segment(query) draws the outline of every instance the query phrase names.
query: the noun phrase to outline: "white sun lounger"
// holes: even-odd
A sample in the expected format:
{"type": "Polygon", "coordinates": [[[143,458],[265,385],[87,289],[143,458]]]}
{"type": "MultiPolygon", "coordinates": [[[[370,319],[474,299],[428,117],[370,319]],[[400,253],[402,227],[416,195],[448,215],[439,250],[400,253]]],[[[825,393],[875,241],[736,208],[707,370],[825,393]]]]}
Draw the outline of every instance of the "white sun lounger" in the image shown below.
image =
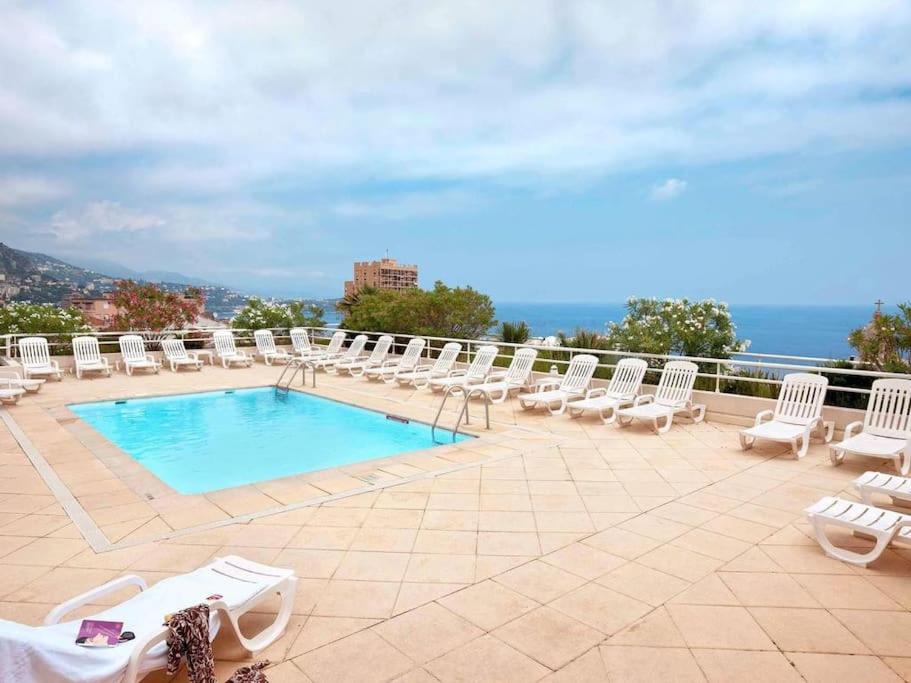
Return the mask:
{"type": "Polygon", "coordinates": [[[314,368],[326,370],[339,363],[350,363],[361,359],[364,355],[364,350],[368,339],[367,335],[360,334],[353,339],[350,345],[343,353],[333,356],[331,355],[316,359],[311,362],[314,368]]]}
{"type": "Polygon", "coordinates": [[[107,376],[111,376],[111,368],[107,359],[101,355],[99,343],[96,337],[90,336],[81,336],[73,339],[73,345],[75,372],[77,379],[81,379],[86,372],[94,372],[101,373],[107,376]]]}
{"type": "Polygon", "coordinates": [[[243,648],[252,653],[262,650],[281,637],[291,616],[297,581],[293,571],[260,564],[235,556],[226,556],[192,572],[164,579],[149,588],[143,579],[134,575],[120,577],[59,605],[48,614],[43,626],[33,627],[0,620],[0,661],[3,667],[3,680],[20,682],[79,681],[97,683],[133,683],[152,671],[166,666],[168,628],[162,624],[165,615],[202,603],[208,603],[210,610],[210,639],[214,639],[220,628],[230,628],[243,648]],[[87,605],[103,603],[105,596],[136,586],[140,591],[136,596],[89,617],[93,619],[124,622],[123,629],[135,633],[135,639],[110,648],[87,648],[74,644],[82,618],[61,621],[68,614],[87,605]],[[281,596],[280,608],[272,624],[252,638],[245,637],[237,623],[240,617],[274,595],[281,596]],[[221,599],[207,600],[212,595],[221,595],[221,599]]]}
{"type": "Polygon", "coordinates": [[[305,328],[296,327],[298,328],[290,328],[289,335],[291,340],[293,353],[299,356],[311,354],[312,349],[307,331],[305,328]]]}
{"type": "Polygon", "coordinates": [[[665,433],[670,430],[676,413],[685,413],[696,423],[701,422],[705,415],[705,405],[692,403],[692,394],[699,367],[694,363],[686,361],[669,361],[663,368],[657,389],[654,395],[642,395],[635,400],[633,406],[616,410],[619,426],[628,426],[635,419],[650,422],[655,433],[665,433]]]}
{"type": "Polygon", "coordinates": [[[25,394],[26,390],[20,386],[13,384],[13,379],[8,377],[0,377],[0,402],[16,404],[21,396],[25,394]]]}
{"type": "Polygon", "coordinates": [[[16,366],[0,366],[0,381],[12,388],[20,388],[27,392],[37,393],[47,380],[44,379],[33,378],[27,379],[21,377],[16,366]]]}
{"type": "Polygon", "coordinates": [[[448,376],[462,348],[461,344],[456,342],[448,342],[443,348],[433,364],[419,364],[410,372],[395,373],[394,381],[404,386],[410,385],[416,388],[420,388],[427,385],[431,379],[448,376]]]}
{"type": "Polygon", "coordinates": [[[127,375],[132,375],[134,370],[139,369],[147,369],[152,371],[157,374],[161,368],[161,364],[156,361],[152,355],[146,353],[143,339],[138,335],[124,335],[118,338],[121,355],[127,375]]]}
{"type": "Polygon", "coordinates": [[[27,337],[19,340],[18,345],[19,353],[25,379],[37,377],[54,377],[58,380],[62,379],[62,373],[57,360],[51,360],[48,342],[44,337],[27,337]]]}
{"type": "Polygon", "coordinates": [[[911,515],[886,510],[865,504],[833,497],[825,497],[804,511],[813,527],[816,538],[826,555],[854,565],[865,567],[879,558],[891,542],[911,547],[911,515]],[[874,546],[865,554],[838,547],[831,542],[826,533],[827,526],[840,527],[857,535],[869,537],[875,541],[874,546]]]}
{"type": "Polygon", "coordinates": [[[580,417],[588,410],[593,410],[598,412],[600,418],[604,424],[612,424],[616,419],[616,411],[621,408],[632,405],[639,393],[647,367],[646,360],[626,358],[619,361],[608,386],[591,389],[587,391],[585,398],[568,403],[567,408],[571,416],[580,417]]]}
{"type": "Polygon", "coordinates": [[[223,368],[227,369],[230,365],[237,364],[248,367],[253,363],[253,357],[242,351],[237,350],[232,330],[216,330],[213,334],[213,340],[217,356],[221,361],[223,368]]]}
{"type": "Polygon", "coordinates": [[[552,415],[560,415],[564,413],[568,404],[571,399],[584,397],[597,366],[598,360],[594,355],[582,354],[573,357],[563,378],[555,377],[551,383],[538,383],[538,391],[518,395],[518,399],[522,408],[528,410],[540,407],[546,407],[552,415]],[[546,389],[547,386],[556,386],[552,389],[546,389]]]}
{"type": "Polygon", "coordinates": [[[830,457],[833,465],[840,465],[848,454],[891,460],[898,473],[907,476],[911,471],[911,381],[899,379],[879,379],[874,381],[863,422],[852,422],[845,429],[843,442],[830,446],[830,457]]]}
{"type": "Polygon", "coordinates": [[[163,353],[170,366],[171,372],[177,372],[180,368],[185,367],[192,368],[201,371],[203,366],[203,362],[195,352],[188,352],[182,339],[168,339],[161,342],[163,353]]]}
{"type": "MultiPolygon", "coordinates": [[[[298,351],[296,346],[295,350],[301,360],[306,361],[313,361],[326,360],[338,358],[344,355],[342,348],[346,338],[346,333],[342,331],[337,331],[331,336],[328,346],[315,345],[311,345],[308,339],[306,348],[311,349],[308,351],[298,351]]],[[[298,334],[298,339],[301,339],[298,334]]]]}
{"type": "Polygon", "coordinates": [[[793,373],[785,376],[774,410],[764,410],[756,415],[754,426],[740,431],[740,442],[742,450],[750,449],[758,439],[789,444],[794,455],[799,459],[806,455],[811,437],[817,436],[827,442],[831,440],[834,429],[834,422],[824,422],[822,413],[828,382],[827,377],[806,373],[793,373]]]}
{"type": "Polygon", "coordinates": [[[362,358],[349,361],[341,361],[332,367],[330,371],[338,372],[344,370],[348,372],[351,376],[362,376],[369,369],[381,367],[388,355],[394,340],[392,336],[382,334],[376,342],[370,354],[366,359],[362,358]]]}
{"type": "Polygon", "coordinates": [[[523,348],[516,351],[506,371],[502,371],[490,373],[483,383],[463,386],[462,391],[470,397],[481,397],[489,403],[496,404],[505,402],[511,391],[519,391],[526,387],[538,352],[531,348],[523,348]]]}
{"type": "Polygon", "coordinates": [[[429,379],[428,385],[432,391],[444,391],[456,386],[465,387],[469,385],[482,383],[486,378],[499,352],[498,348],[493,345],[485,345],[478,349],[472,362],[467,369],[457,369],[450,372],[447,377],[429,379]]]}
{"type": "Polygon", "coordinates": [[[412,338],[408,343],[401,358],[384,361],[380,366],[366,369],[364,373],[368,380],[378,379],[390,383],[394,382],[397,375],[413,371],[417,366],[426,343],[423,338],[412,338]]]}
{"type": "Polygon", "coordinates": [[[272,331],[268,329],[261,329],[254,332],[254,338],[258,353],[263,359],[266,365],[272,365],[276,360],[280,362],[286,362],[292,359],[292,355],[282,350],[277,350],[272,331]]]}
{"type": "Polygon", "coordinates": [[[878,493],[890,497],[893,504],[905,507],[911,507],[911,478],[872,471],[868,471],[854,480],[853,485],[858,491],[864,503],[872,505],[874,502],[872,498],[873,494],[878,493]]]}

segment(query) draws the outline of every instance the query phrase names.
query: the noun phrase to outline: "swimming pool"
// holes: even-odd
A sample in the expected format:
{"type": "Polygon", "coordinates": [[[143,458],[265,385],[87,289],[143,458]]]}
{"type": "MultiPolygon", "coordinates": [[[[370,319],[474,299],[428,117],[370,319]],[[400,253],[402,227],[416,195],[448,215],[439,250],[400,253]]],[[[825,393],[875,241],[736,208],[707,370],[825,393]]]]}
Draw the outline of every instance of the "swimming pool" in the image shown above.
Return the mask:
{"type": "MultiPolygon", "coordinates": [[[[277,395],[273,387],[69,405],[69,409],[180,494],[197,494],[434,447],[429,425],[392,418],[377,412],[294,391],[277,395]]],[[[438,430],[438,440],[451,443],[452,433],[438,430]]],[[[472,438],[457,434],[456,441],[472,438]]]]}

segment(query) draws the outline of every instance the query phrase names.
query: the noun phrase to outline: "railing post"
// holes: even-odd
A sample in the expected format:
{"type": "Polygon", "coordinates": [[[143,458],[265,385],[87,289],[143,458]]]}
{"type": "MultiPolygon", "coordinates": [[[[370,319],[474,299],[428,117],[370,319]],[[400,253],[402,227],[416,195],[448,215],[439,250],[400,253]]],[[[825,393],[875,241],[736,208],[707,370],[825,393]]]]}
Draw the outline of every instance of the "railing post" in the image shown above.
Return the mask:
{"type": "Polygon", "coordinates": [[[721,388],[720,384],[721,380],[721,362],[716,363],[715,393],[721,393],[721,388]]]}

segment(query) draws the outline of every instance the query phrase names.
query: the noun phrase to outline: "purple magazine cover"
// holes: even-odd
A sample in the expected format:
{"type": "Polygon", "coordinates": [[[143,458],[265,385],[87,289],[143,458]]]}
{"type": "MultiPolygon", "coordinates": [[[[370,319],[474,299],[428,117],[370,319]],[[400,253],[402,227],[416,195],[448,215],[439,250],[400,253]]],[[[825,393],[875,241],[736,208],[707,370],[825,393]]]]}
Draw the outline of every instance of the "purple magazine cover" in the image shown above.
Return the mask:
{"type": "Polygon", "coordinates": [[[120,635],[122,631],[123,623],[119,622],[96,620],[87,620],[82,621],[79,632],[76,639],[76,644],[88,647],[112,647],[118,644],[120,635]]]}

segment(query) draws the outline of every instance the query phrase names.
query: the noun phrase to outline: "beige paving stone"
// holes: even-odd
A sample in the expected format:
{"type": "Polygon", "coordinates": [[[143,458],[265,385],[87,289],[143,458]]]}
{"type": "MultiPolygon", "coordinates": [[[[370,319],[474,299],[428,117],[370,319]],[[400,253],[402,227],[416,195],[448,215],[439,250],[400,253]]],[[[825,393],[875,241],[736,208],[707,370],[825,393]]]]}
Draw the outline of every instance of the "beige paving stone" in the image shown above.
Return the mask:
{"type": "Polygon", "coordinates": [[[843,624],[875,654],[886,656],[902,657],[909,655],[908,644],[911,640],[911,613],[905,612],[860,610],[833,609],[832,614],[843,624]]]}
{"type": "Polygon", "coordinates": [[[698,581],[682,592],[670,599],[671,603],[703,605],[732,606],[740,606],[740,602],[726,584],[721,580],[720,575],[713,573],[698,581]]]}
{"type": "Polygon", "coordinates": [[[606,680],[607,673],[599,650],[597,647],[590,650],[552,674],[542,680],[546,683],[599,683],[606,680]]]}
{"type": "Polygon", "coordinates": [[[88,546],[83,540],[41,538],[33,540],[19,537],[11,537],[16,539],[17,549],[3,556],[0,563],[5,564],[16,564],[46,566],[57,566],[77,554],[85,550],[88,546]],[[25,544],[18,543],[23,540],[25,544]]]}
{"type": "Polygon", "coordinates": [[[758,546],[754,546],[730,562],[727,563],[721,567],[721,571],[742,572],[761,572],[765,573],[774,572],[781,572],[785,570],[775,562],[758,546]]]}
{"type": "Polygon", "coordinates": [[[691,653],[685,648],[654,648],[623,646],[615,646],[608,644],[600,648],[607,673],[607,680],[628,681],[654,681],[658,680],[691,681],[702,681],[706,680],[691,653]]]}
{"type": "Polygon", "coordinates": [[[362,581],[401,581],[405,573],[410,557],[409,553],[398,553],[349,551],[344,557],[335,572],[335,578],[362,581]]]}
{"type": "Polygon", "coordinates": [[[533,532],[502,532],[484,531],[477,534],[477,550],[478,554],[516,556],[522,555],[529,556],[537,556],[541,551],[537,533],[533,532]]]}
{"type": "Polygon", "coordinates": [[[336,550],[346,550],[352,543],[357,534],[358,530],[353,528],[312,526],[305,526],[300,528],[287,544],[290,547],[336,550]]]}
{"type": "Polygon", "coordinates": [[[476,559],[474,555],[428,554],[412,553],[404,577],[404,581],[415,582],[458,583],[472,583],[475,579],[476,559]]]}
{"type": "Polygon", "coordinates": [[[903,680],[881,660],[873,656],[809,653],[789,653],[787,655],[804,679],[810,683],[852,683],[859,681],[882,683],[896,683],[903,680]]]}
{"type": "Polygon", "coordinates": [[[722,572],[718,575],[736,596],[741,604],[745,606],[800,607],[808,607],[813,608],[822,606],[795,579],[786,574],[780,573],[774,574],[722,572]]]}
{"type": "Polygon", "coordinates": [[[527,655],[553,669],[557,669],[565,665],[604,639],[604,635],[598,631],[548,607],[540,607],[498,628],[491,634],[527,655]]]}
{"type": "Polygon", "coordinates": [[[911,583],[904,577],[882,576],[867,576],[867,580],[882,592],[901,605],[905,610],[911,610],[911,583]]]}
{"type": "Polygon", "coordinates": [[[537,602],[519,593],[491,580],[486,580],[442,598],[438,601],[449,610],[475,624],[486,631],[492,630],[538,607],[537,602]]]}
{"type": "Polygon", "coordinates": [[[538,680],[549,673],[548,669],[499,640],[490,636],[483,636],[427,664],[425,668],[436,678],[445,683],[489,680],[504,683],[521,683],[538,680]]]}
{"type": "Polygon", "coordinates": [[[579,587],[585,583],[586,579],[539,560],[534,560],[493,578],[496,582],[505,586],[537,601],[543,603],[549,602],[579,587]]]}
{"type": "Polygon", "coordinates": [[[626,560],[621,557],[607,553],[582,543],[576,543],[542,557],[543,561],[589,580],[594,579],[624,564],[626,560]]]}
{"type": "Polygon", "coordinates": [[[467,584],[449,583],[416,583],[402,582],[393,612],[394,616],[454,593],[466,587],[467,584]]]}
{"type": "Polygon", "coordinates": [[[293,568],[297,576],[308,578],[328,578],[332,577],[345,555],[344,551],[289,548],[280,551],[274,560],[278,566],[293,568]]]}
{"type": "Polygon", "coordinates": [[[808,609],[755,607],[749,610],[782,651],[818,652],[856,654],[869,654],[870,650],[829,612],[822,609],[808,609]]]}
{"type": "Polygon", "coordinates": [[[775,646],[747,610],[741,607],[693,605],[672,604],[667,606],[668,612],[690,648],[762,650],[774,650],[775,646]]]}
{"type": "Polygon", "coordinates": [[[479,513],[475,510],[428,510],[423,513],[422,529],[461,532],[476,532],[479,527],[479,513]]]}
{"type": "Polygon", "coordinates": [[[721,565],[722,561],[682,548],[669,545],[665,545],[637,558],[639,563],[688,581],[695,582],[715,570],[721,565]]]}
{"type": "Polygon", "coordinates": [[[911,680],[911,658],[882,657],[882,661],[886,663],[901,679],[907,681],[911,680]]]}
{"type": "Polygon", "coordinates": [[[413,548],[413,552],[426,553],[471,554],[476,553],[478,538],[477,532],[473,531],[441,530],[424,528],[419,530],[413,548]]]}
{"type": "Polygon", "coordinates": [[[378,527],[366,527],[359,529],[350,547],[351,550],[396,552],[410,552],[413,548],[418,533],[416,529],[409,529],[378,527]]]}
{"type": "Polygon", "coordinates": [[[864,577],[839,575],[818,575],[796,574],[794,577],[816,600],[822,606],[828,608],[864,609],[873,610],[903,610],[902,606],[877,587],[872,581],[864,577]]]}
{"type": "Polygon", "coordinates": [[[369,528],[376,527],[383,528],[416,529],[421,526],[422,518],[426,515],[422,509],[405,509],[383,508],[375,508],[368,511],[363,523],[363,528],[369,528]]]}
{"type": "Polygon", "coordinates": [[[6,596],[15,594],[24,586],[31,583],[36,580],[41,576],[52,570],[48,567],[19,565],[0,565],[0,599],[6,596]]]}
{"type": "Polygon", "coordinates": [[[730,680],[745,683],[763,683],[770,681],[786,683],[791,682],[797,683],[803,680],[785,656],[777,652],[761,652],[737,650],[717,650],[693,649],[692,653],[708,680],[713,683],[725,683],[730,680]]]}
{"type": "Polygon", "coordinates": [[[324,681],[346,681],[377,682],[386,681],[410,670],[414,667],[414,663],[379,636],[370,630],[364,630],[310,652],[297,657],[294,661],[314,683],[320,683],[324,681]]]}
{"type": "Polygon", "coordinates": [[[620,557],[632,560],[662,545],[662,541],[620,528],[611,528],[583,539],[583,543],[620,557]]]}
{"type": "Polygon", "coordinates": [[[650,605],[593,583],[590,583],[551,602],[550,606],[608,635],[615,633],[640,618],[651,610],[650,605]]]}
{"type": "Polygon", "coordinates": [[[630,562],[598,578],[596,582],[606,587],[654,606],[662,604],[691,585],[689,582],[639,564],[635,562],[630,562]]]}
{"type": "Polygon", "coordinates": [[[442,655],[482,635],[482,630],[439,604],[432,602],[385,621],[371,629],[417,663],[425,663],[442,655]]]}
{"type": "Polygon", "coordinates": [[[609,643],[613,645],[623,645],[657,647],[685,647],[686,643],[667,611],[664,607],[659,607],[648,614],[640,620],[635,622],[611,637],[609,643]]]}
{"type": "Polygon", "coordinates": [[[399,584],[394,582],[330,580],[318,598],[313,613],[319,616],[337,616],[367,618],[388,618],[391,614],[398,594],[399,584]]]}

